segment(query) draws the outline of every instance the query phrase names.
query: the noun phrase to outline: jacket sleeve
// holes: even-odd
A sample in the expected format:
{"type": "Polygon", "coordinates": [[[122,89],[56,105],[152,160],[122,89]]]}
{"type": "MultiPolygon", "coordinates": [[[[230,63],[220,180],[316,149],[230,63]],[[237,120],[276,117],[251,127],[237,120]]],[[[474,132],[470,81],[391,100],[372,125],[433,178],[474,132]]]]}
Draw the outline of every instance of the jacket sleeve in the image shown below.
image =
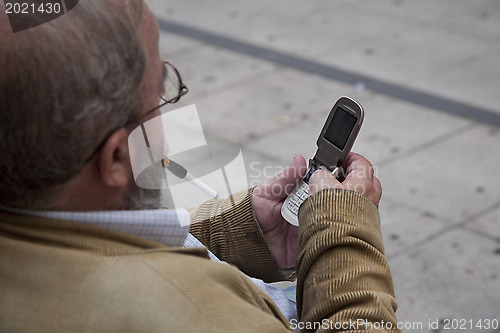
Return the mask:
{"type": "Polygon", "coordinates": [[[352,332],[398,332],[395,313],[398,305],[395,300],[392,279],[389,267],[384,255],[384,250],[380,228],[380,220],[378,211],[375,205],[365,197],[352,191],[328,189],[308,198],[301,207],[299,213],[299,253],[296,262],[298,280],[297,289],[297,304],[300,321],[305,324],[303,332],[316,331],[314,323],[322,323],[318,331],[352,332]]]}
{"type": "Polygon", "coordinates": [[[276,264],[264,239],[262,231],[255,217],[251,202],[251,189],[233,195],[226,199],[209,200],[197,208],[189,210],[191,220],[190,233],[203,243],[207,248],[221,260],[237,266],[241,271],[250,276],[261,279],[267,282],[272,282],[285,279],[276,264]]]}

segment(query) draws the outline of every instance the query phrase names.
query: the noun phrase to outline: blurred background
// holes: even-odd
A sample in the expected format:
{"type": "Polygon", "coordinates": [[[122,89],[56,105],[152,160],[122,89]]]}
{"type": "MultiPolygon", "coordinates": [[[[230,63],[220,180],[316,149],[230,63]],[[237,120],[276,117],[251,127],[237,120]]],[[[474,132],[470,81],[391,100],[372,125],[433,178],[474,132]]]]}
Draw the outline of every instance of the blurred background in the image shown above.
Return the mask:
{"type": "Polygon", "coordinates": [[[309,158],[315,153],[316,140],[331,107],[340,96],[347,95],[357,100],[365,108],[365,121],[353,150],[366,156],[374,165],[385,190],[380,207],[386,251],[392,271],[399,308],[398,319],[407,325],[409,332],[500,332],[500,328],[488,327],[486,321],[500,318],[500,0],[448,0],[434,1],[384,0],[372,1],[350,0],[193,0],[179,1],[149,0],[149,4],[161,24],[161,56],[177,67],[190,91],[174,108],[195,103],[211,151],[221,167],[243,151],[248,186],[255,186],[279,173],[291,162],[296,153],[309,158]],[[467,321],[463,329],[444,329],[447,318],[467,321]]]}

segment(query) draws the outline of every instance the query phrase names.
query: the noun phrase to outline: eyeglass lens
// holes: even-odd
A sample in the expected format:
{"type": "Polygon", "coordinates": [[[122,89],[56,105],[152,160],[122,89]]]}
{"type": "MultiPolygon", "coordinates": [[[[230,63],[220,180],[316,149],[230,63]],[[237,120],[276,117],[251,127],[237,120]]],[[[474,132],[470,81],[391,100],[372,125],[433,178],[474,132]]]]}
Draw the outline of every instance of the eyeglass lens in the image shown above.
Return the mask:
{"type": "Polygon", "coordinates": [[[166,75],[164,85],[165,83],[165,94],[163,97],[165,101],[170,101],[179,97],[180,92],[181,88],[181,84],[179,76],[175,68],[166,62],[165,65],[166,75]]]}

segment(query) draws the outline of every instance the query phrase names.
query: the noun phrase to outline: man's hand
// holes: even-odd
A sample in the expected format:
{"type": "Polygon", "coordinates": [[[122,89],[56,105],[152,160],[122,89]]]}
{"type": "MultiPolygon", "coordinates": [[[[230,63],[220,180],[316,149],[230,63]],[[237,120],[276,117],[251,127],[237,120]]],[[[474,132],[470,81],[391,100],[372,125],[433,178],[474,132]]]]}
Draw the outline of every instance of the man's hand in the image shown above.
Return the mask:
{"type": "MultiPolygon", "coordinates": [[[[293,268],[298,250],[298,227],[291,225],[281,217],[281,207],[284,200],[298,181],[304,176],[307,169],[306,162],[302,156],[296,156],[291,166],[275,178],[268,182],[255,188],[252,194],[252,204],[257,219],[263,232],[265,239],[276,262],[280,268],[293,268]]],[[[382,192],[381,184],[375,176],[372,164],[362,156],[351,152],[347,157],[344,166],[348,174],[342,183],[330,172],[322,170],[316,171],[309,180],[309,195],[314,194],[325,188],[337,188],[355,191],[367,197],[378,207],[382,192]]]]}
{"type": "Polygon", "coordinates": [[[307,168],[305,160],[302,156],[296,156],[293,161],[290,167],[288,168],[275,178],[255,188],[252,194],[252,205],[257,219],[263,232],[264,237],[273,256],[277,264],[281,268],[288,268],[294,266],[298,250],[298,227],[291,225],[282,218],[281,213],[281,207],[283,202],[299,180],[304,176],[307,168]]]}
{"type": "Polygon", "coordinates": [[[347,174],[345,179],[341,184],[330,172],[322,170],[316,171],[311,177],[309,181],[309,194],[312,195],[323,189],[330,188],[338,188],[350,190],[357,192],[365,196],[373,202],[378,207],[379,202],[382,194],[382,188],[379,180],[374,176],[374,172],[372,164],[362,156],[351,152],[347,157],[344,164],[344,168],[346,168],[347,174]]]}

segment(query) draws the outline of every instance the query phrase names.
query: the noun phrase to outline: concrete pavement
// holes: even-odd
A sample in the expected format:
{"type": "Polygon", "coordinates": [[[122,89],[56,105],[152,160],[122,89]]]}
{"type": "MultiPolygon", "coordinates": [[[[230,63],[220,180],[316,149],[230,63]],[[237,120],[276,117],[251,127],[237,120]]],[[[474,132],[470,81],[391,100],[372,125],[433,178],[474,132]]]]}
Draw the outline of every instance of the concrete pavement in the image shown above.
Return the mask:
{"type": "Polygon", "coordinates": [[[220,156],[232,156],[242,148],[250,187],[270,178],[289,164],[296,153],[309,157],[314,153],[316,139],[331,105],[342,95],[352,96],[364,106],[366,114],[365,122],[353,150],[364,155],[373,162],[385,190],[380,208],[387,256],[391,265],[399,307],[398,320],[412,326],[407,332],[500,332],[500,329],[469,327],[473,323],[500,318],[500,65],[500,2],[493,0],[457,0],[427,1],[385,0],[367,2],[359,0],[275,1],[209,0],[169,1],[149,0],[150,5],[161,24],[161,51],[164,58],[176,65],[191,92],[176,106],[196,104],[208,142],[220,156]],[[465,330],[445,329],[446,319],[466,320],[465,330]],[[431,324],[437,321],[441,324],[437,329],[431,324]]]}

